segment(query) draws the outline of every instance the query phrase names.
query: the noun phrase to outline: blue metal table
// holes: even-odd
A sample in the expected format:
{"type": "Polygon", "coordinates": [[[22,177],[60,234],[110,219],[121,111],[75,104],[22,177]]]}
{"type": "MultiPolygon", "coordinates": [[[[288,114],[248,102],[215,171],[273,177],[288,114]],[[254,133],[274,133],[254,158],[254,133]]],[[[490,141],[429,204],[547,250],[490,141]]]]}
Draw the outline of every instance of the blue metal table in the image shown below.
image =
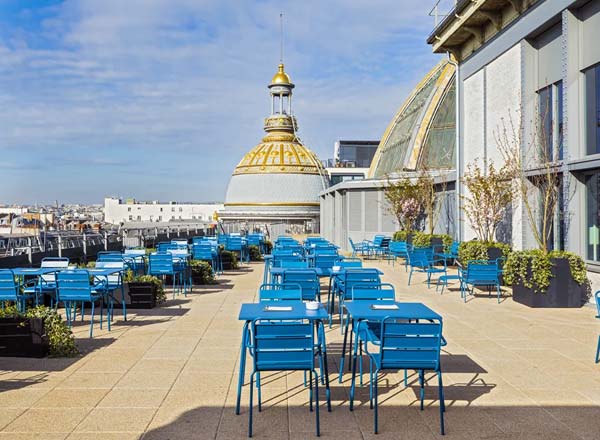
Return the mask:
{"type": "MultiPolygon", "coordinates": [[[[97,278],[105,278],[108,287],[108,277],[112,275],[119,275],[120,277],[121,302],[124,321],[127,321],[127,311],[126,306],[125,293],[123,284],[122,275],[125,269],[116,267],[114,268],[94,268],[86,269],[89,273],[91,275],[97,278]]],[[[114,300],[116,300],[112,292],[107,291],[107,294],[114,300]]]]}
{"type": "MultiPolygon", "coordinates": [[[[389,318],[411,320],[426,320],[443,322],[442,316],[437,313],[422,303],[408,303],[388,301],[349,301],[344,303],[344,307],[352,320],[352,328],[358,328],[359,322],[362,321],[381,322],[385,319],[389,318]],[[376,309],[373,307],[379,305],[395,305],[398,309],[376,309]]],[[[353,411],[353,400],[355,387],[356,367],[359,343],[358,336],[359,332],[355,331],[352,359],[352,378],[350,392],[350,410],[353,411]]],[[[344,338],[341,358],[340,363],[340,382],[343,371],[349,324],[345,326],[344,338]]]]}
{"type": "Polygon", "coordinates": [[[244,381],[246,358],[249,341],[249,326],[251,322],[258,319],[269,320],[309,320],[315,323],[320,334],[321,348],[323,352],[325,373],[324,375],[327,387],[327,400],[330,411],[330,397],[326,347],[324,326],[323,321],[329,317],[323,304],[316,310],[310,310],[306,308],[306,303],[299,301],[272,301],[274,302],[252,303],[242,303],[238,319],[245,322],[242,331],[242,336],[240,356],[240,365],[238,381],[238,390],[236,406],[236,414],[240,414],[241,389],[244,381]],[[266,308],[270,306],[292,307],[290,311],[271,311],[266,308]]]}

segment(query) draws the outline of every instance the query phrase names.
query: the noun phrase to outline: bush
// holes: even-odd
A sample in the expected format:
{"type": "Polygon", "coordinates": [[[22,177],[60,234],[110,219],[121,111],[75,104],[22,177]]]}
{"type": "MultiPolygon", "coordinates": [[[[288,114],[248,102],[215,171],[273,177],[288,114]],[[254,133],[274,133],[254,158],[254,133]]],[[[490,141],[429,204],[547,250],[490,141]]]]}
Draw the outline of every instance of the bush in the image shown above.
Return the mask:
{"type": "Polygon", "coordinates": [[[149,275],[134,275],[132,271],[128,270],[125,274],[123,281],[129,283],[153,283],[156,287],[155,291],[156,295],[155,299],[157,305],[163,304],[166,300],[166,296],[162,280],[155,276],[149,275]]]}
{"type": "Polygon", "coordinates": [[[253,261],[262,261],[263,259],[258,246],[256,245],[250,245],[249,248],[249,252],[250,260],[253,261]]]}
{"type": "Polygon", "coordinates": [[[400,230],[401,231],[396,231],[393,236],[393,241],[397,241],[406,242],[409,236],[409,235],[413,233],[412,231],[400,230]]]}
{"type": "Polygon", "coordinates": [[[450,247],[453,241],[452,237],[446,234],[429,234],[421,232],[415,232],[412,241],[413,247],[430,247],[432,244],[432,239],[436,238],[437,239],[441,239],[444,247],[450,247]]]}
{"type": "Polygon", "coordinates": [[[273,243],[269,240],[265,240],[264,244],[265,246],[265,250],[267,254],[270,254],[272,251],[273,247],[273,243]]]}
{"type": "Polygon", "coordinates": [[[236,253],[230,251],[224,250],[223,249],[220,253],[221,258],[223,262],[223,263],[230,262],[230,267],[231,269],[235,269],[239,268],[239,266],[238,257],[236,253]]]}
{"type": "Polygon", "coordinates": [[[526,287],[532,289],[537,293],[543,293],[548,289],[552,275],[552,268],[553,264],[552,259],[565,259],[569,261],[571,275],[576,282],[580,285],[584,284],[587,280],[586,266],[582,258],[574,253],[565,251],[553,251],[546,253],[538,249],[533,250],[515,251],[510,254],[504,266],[504,279],[508,285],[521,284],[526,287]]]}
{"type": "Polygon", "coordinates": [[[214,284],[216,283],[213,270],[210,264],[206,261],[196,260],[192,260],[190,264],[192,272],[192,277],[195,283],[204,285],[209,284],[214,284]]]}
{"type": "Polygon", "coordinates": [[[459,260],[464,264],[474,260],[488,260],[488,249],[495,248],[500,250],[504,258],[507,258],[511,252],[510,246],[504,243],[496,242],[484,242],[476,240],[466,242],[462,242],[459,247],[459,260]]]}
{"type": "Polygon", "coordinates": [[[49,353],[51,357],[72,357],[79,354],[72,331],[53,308],[42,306],[38,306],[29,310],[25,313],[19,312],[15,306],[11,305],[0,309],[0,318],[17,318],[21,317],[30,318],[41,318],[44,323],[44,329],[48,338],[49,348],[49,353]]]}

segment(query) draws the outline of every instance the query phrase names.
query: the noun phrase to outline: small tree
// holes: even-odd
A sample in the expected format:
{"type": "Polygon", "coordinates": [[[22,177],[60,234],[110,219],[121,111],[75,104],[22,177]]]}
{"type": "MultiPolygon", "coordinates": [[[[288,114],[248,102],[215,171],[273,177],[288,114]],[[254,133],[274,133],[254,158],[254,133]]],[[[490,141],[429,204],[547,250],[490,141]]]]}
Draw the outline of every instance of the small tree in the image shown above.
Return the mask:
{"type": "Polygon", "coordinates": [[[504,216],[506,209],[512,201],[514,191],[510,173],[505,166],[497,170],[491,161],[488,165],[486,173],[476,162],[467,165],[462,181],[468,190],[468,194],[462,196],[463,203],[461,207],[468,219],[479,240],[486,242],[495,241],[496,231],[504,216]]]}
{"type": "Polygon", "coordinates": [[[423,208],[424,214],[426,215],[428,232],[429,234],[433,234],[440,206],[437,202],[434,179],[426,170],[422,170],[417,179],[415,186],[418,198],[423,208]]]}
{"type": "Polygon", "coordinates": [[[388,183],[384,190],[384,194],[390,206],[390,210],[395,216],[401,229],[406,230],[415,230],[418,218],[423,214],[423,208],[418,194],[417,185],[406,178],[393,181],[388,179],[388,183]]]}
{"type": "MultiPolygon", "coordinates": [[[[547,139],[539,122],[531,124],[533,128],[529,140],[525,141],[521,117],[516,125],[510,113],[508,123],[502,119],[502,127],[495,135],[497,145],[505,160],[507,173],[513,180],[515,194],[523,206],[531,231],[539,249],[548,253],[552,232],[553,220],[557,209],[561,190],[557,166],[553,160],[550,139],[547,139]]],[[[537,116],[537,121],[545,121],[545,116],[541,117],[537,116]]]]}

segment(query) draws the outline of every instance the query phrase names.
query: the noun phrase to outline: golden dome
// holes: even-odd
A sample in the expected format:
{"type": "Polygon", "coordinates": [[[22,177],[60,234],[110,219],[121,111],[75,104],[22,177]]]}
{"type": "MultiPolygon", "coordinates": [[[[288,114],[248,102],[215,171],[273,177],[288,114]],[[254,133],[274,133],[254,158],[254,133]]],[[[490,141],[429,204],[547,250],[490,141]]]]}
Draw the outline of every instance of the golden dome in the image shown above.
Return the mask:
{"type": "Polygon", "coordinates": [[[284,72],[284,64],[280,63],[278,67],[278,71],[274,76],[272,79],[271,84],[291,84],[291,80],[288,74],[284,72]]]}

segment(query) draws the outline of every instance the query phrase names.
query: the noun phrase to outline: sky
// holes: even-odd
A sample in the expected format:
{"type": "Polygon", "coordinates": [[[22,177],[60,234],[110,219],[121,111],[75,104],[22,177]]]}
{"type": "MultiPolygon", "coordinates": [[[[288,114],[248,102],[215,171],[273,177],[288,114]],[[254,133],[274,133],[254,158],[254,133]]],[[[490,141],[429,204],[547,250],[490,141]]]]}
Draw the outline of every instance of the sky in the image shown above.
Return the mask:
{"type": "Polygon", "coordinates": [[[280,56],[280,12],[284,13],[284,63],[295,85],[292,110],[298,119],[300,138],[322,159],[331,158],[336,139],[379,139],[398,108],[419,80],[439,59],[425,42],[435,23],[428,13],[435,0],[259,0],[0,0],[0,203],[101,203],[105,196],[133,197],[142,200],[223,201],[230,174],[246,152],[262,140],[264,119],[270,111],[267,85],[276,71],[280,56]]]}

